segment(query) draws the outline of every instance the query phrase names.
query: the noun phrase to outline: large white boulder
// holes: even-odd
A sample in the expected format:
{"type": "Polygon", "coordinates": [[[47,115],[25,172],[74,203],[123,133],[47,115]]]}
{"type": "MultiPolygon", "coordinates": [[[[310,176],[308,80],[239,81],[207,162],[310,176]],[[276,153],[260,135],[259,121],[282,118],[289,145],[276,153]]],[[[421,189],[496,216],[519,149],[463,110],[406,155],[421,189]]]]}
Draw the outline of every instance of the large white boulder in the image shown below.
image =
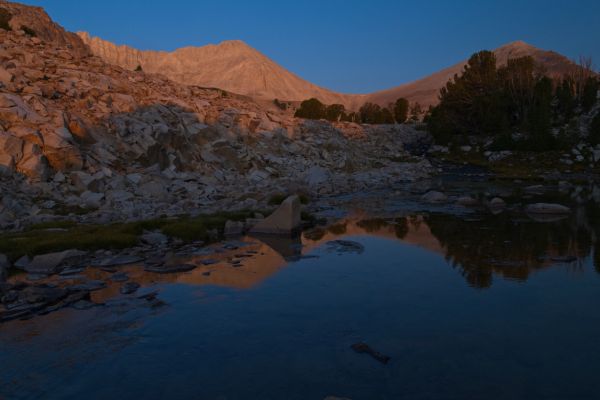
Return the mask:
{"type": "Polygon", "coordinates": [[[301,225],[301,203],[297,194],[289,197],[269,216],[255,225],[250,231],[250,233],[259,234],[292,235],[299,232],[301,225]]]}

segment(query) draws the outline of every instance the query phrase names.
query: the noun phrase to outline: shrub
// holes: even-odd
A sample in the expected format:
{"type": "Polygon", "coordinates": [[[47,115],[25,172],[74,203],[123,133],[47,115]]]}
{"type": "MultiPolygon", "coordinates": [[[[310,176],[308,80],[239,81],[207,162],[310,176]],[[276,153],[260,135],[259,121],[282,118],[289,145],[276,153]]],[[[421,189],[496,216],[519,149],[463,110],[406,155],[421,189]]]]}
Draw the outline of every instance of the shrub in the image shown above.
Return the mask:
{"type": "Polygon", "coordinates": [[[317,99],[316,98],[312,98],[302,102],[300,106],[295,113],[295,117],[303,118],[308,119],[320,119],[325,118],[326,114],[326,106],[317,99]]]}
{"type": "Polygon", "coordinates": [[[325,112],[325,118],[330,121],[336,121],[343,120],[345,117],[345,107],[341,104],[334,104],[327,106],[325,112]]]}
{"type": "Polygon", "coordinates": [[[274,99],[273,102],[276,106],[282,110],[286,111],[288,106],[287,103],[279,101],[278,99],[274,99]]]}
{"type": "Polygon", "coordinates": [[[136,72],[142,72],[143,70],[142,66],[140,65],[138,65],[135,69],[136,72]]]}
{"type": "Polygon", "coordinates": [[[25,32],[25,34],[31,37],[35,37],[37,36],[36,32],[32,29],[26,26],[22,25],[21,28],[21,30],[25,32]]]}
{"type": "Polygon", "coordinates": [[[12,18],[12,14],[7,10],[3,8],[0,8],[0,29],[3,29],[8,31],[12,30],[9,24],[9,22],[12,18]]]}

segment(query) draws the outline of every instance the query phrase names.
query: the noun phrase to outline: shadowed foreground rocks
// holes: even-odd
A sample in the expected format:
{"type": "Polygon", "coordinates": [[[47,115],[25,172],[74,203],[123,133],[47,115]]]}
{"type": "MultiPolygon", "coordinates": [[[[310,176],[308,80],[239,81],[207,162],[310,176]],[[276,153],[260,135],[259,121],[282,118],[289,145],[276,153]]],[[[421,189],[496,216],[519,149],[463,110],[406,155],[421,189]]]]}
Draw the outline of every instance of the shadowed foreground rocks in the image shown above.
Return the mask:
{"type": "Polygon", "coordinates": [[[108,222],[146,219],[162,215],[168,216],[263,207],[273,194],[306,192],[314,197],[388,186],[396,182],[422,179],[434,170],[426,159],[411,155],[407,149],[417,149],[429,144],[430,136],[407,125],[384,125],[374,126],[298,119],[274,105],[219,90],[175,83],[161,75],[129,70],[109,64],[90,54],[77,36],[66,33],[40,9],[10,3],[13,15],[40,16],[30,27],[41,33],[32,37],[18,27],[10,31],[0,30],[0,222],[0,228],[13,229],[66,216],[82,222],[108,222]]]}

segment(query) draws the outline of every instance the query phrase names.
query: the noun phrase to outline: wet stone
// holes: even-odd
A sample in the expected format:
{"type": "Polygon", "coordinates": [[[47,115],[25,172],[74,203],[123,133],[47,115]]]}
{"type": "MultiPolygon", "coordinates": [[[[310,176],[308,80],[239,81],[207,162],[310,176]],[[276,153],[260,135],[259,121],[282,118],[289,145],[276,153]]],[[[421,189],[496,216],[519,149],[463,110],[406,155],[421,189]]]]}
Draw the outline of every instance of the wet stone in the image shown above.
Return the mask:
{"type": "Polygon", "coordinates": [[[124,255],[122,256],[118,256],[106,258],[95,262],[93,265],[103,267],[112,267],[116,266],[133,264],[139,262],[143,260],[141,257],[132,255],[124,255]]]}
{"type": "Polygon", "coordinates": [[[140,284],[136,282],[128,282],[124,284],[123,284],[120,289],[120,293],[125,295],[134,293],[140,288],[140,284]]]}
{"type": "Polygon", "coordinates": [[[78,310],[86,310],[94,307],[96,304],[90,301],[86,300],[79,300],[70,306],[78,310]]]}
{"type": "Polygon", "coordinates": [[[190,264],[178,264],[174,265],[151,266],[145,268],[145,271],[150,272],[162,274],[173,273],[187,272],[192,270],[196,268],[196,265],[190,264]]]}
{"type": "Polygon", "coordinates": [[[110,278],[113,282],[124,282],[129,280],[129,277],[127,273],[121,272],[116,272],[118,273],[114,273],[110,278]]]}
{"type": "Polygon", "coordinates": [[[103,289],[107,287],[107,286],[106,282],[98,280],[93,280],[77,285],[73,286],[69,289],[80,291],[94,291],[103,289]]]}
{"type": "Polygon", "coordinates": [[[345,240],[333,240],[335,241],[330,241],[326,243],[327,249],[329,251],[334,251],[338,253],[355,253],[360,254],[364,252],[364,246],[359,243],[353,241],[345,240]]]}

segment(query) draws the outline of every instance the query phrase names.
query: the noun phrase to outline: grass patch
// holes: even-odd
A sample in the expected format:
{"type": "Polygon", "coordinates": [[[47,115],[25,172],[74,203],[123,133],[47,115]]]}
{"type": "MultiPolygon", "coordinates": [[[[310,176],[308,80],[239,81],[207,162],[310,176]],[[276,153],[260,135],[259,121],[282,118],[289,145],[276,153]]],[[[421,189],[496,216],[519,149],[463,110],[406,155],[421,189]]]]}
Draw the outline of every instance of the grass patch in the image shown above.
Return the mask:
{"type": "Polygon", "coordinates": [[[6,254],[13,261],[24,255],[35,256],[35,255],[72,249],[91,251],[103,249],[122,249],[136,246],[139,237],[144,231],[160,229],[167,235],[189,242],[198,240],[207,241],[214,239],[208,234],[212,230],[217,230],[220,238],[227,220],[241,221],[254,215],[254,211],[240,211],[238,212],[224,212],[194,217],[183,217],[171,219],[165,218],[135,222],[104,225],[86,224],[77,224],[71,221],[55,221],[33,225],[25,231],[0,235],[0,253],[6,254]],[[49,231],[49,229],[65,229],[60,231],[49,231]]]}
{"type": "Polygon", "coordinates": [[[53,209],[53,213],[56,215],[61,215],[65,216],[73,214],[74,215],[84,215],[90,212],[94,211],[94,209],[85,208],[78,206],[71,206],[63,204],[57,204],[53,209]]]}

